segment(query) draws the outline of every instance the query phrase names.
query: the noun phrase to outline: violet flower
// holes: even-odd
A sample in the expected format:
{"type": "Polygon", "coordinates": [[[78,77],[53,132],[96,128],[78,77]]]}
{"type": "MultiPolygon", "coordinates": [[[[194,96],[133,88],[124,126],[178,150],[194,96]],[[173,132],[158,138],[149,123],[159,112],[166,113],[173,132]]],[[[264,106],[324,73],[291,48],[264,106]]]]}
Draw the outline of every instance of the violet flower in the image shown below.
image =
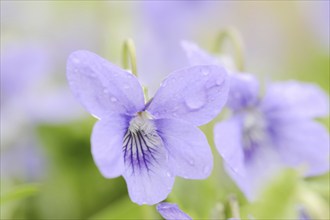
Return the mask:
{"type": "Polygon", "coordinates": [[[192,220],[192,218],[181,210],[179,208],[176,204],[173,204],[164,202],[157,205],[157,210],[164,219],[169,220],[192,220]]]}
{"type": "Polygon", "coordinates": [[[69,57],[67,67],[67,76],[71,89],[76,97],[89,112],[100,120],[95,124],[91,138],[93,158],[101,173],[108,178],[113,178],[121,175],[125,178],[128,188],[129,195],[133,202],[140,204],[155,204],[166,198],[172,188],[176,175],[189,179],[202,179],[208,177],[213,167],[213,158],[207,140],[202,132],[197,127],[210,121],[219,113],[226,101],[229,88],[226,71],[221,67],[214,65],[195,66],[175,71],[166,78],[152,100],[146,104],[141,86],[134,75],[114,65],[93,53],[86,51],[76,51],[69,57]]]}
{"type": "MultiPolygon", "coordinates": [[[[263,98],[259,97],[259,82],[250,74],[230,74],[230,90],[227,105],[231,109],[232,114],[230,118],[216,125],[214,129],[214,139],[218,151],[225,161],[225,168],[227,172],[250,200],[254,199],[260,190],[274,175],[280,168],[287,167],[304,169],[304,176],[318,175],[329,171],[329,132],[321,125],[312,119],[328,115],[329,111],[328,97],[317,85],[292,81],[270,84],[263,98]]],[[[214,60],[205,59],[199,62],[205,64],[214,63],[214,60]]],[[[192,56],[198,61],[196,57],[201,56],[195,49],[192,56]]]]}

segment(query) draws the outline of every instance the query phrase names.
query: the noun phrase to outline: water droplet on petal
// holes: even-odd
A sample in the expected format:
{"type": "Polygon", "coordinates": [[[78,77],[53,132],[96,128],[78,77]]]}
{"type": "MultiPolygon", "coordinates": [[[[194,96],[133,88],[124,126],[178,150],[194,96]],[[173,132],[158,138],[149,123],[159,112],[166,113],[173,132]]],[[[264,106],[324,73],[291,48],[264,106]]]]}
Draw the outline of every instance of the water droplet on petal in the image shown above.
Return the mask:
{"type": "Polygon", "coordinates": [[[127,84],[126,83],[123,87],[125,88],[123,89],[129,89],[131,87],[127,84]]]}
{"type": "Polygon", "coordinates": [[[209,167],[207,166],[206,165],[203,169],[203,171],[205,174],[209,172],[209,167]]]}
{"type": "Polygon", "coordinates": [[[166,87],[167,83],[166,81],[163,81],[160,86],[162,87],[166,87]]]}
{"type": "Polygon", "coordinates": [[[108,94],[110,92],[106,89],[105,89],[102,91],[106,94],[108,94]]]}
{"type": "Polygon", "coordinates": [[[78,64],[80,63],[80,60],[79,59],[75,57],[75,58],[72,59],[73,63],[78,64]]]}
{"type": "Polygon", "coordinates": [[[204,68],[201,70],[201,71],[204,76],[207,76],[209,74],[209,70],[204,68]]]}
{"type": "Polygon", "coordinates": [[[192,109],[190,110],[195,110],[200,108],[204,106],[206,102],[205,94],[202,92],[201,92],[194,94],[190,94],[186,99],[185,101],[188,108],[192,109]]]}
{"type": "Polygon", "coordinates": [[[219,79],[217,80],[216,81],[216,85],[218,85],[218,86],[222,84],[223,82],[223,80],[219,79]]]}
{"type": "Polygon", "coordinates": [[[166,173],[168,177],[172,177],[172,174],[169,172],[166,173]]]}
{"type": "Polygon", "coordinates": [[[192,158],[190,161],[189,159],[189,164],[192,165],[194,165],[194,160],[192,158]]]}
{"type": "Polygon", "coordinates": [[[117,98],[113,97],[112,96],[110,100],[112,101],[110,102],[116,102],[117,100],[117,98]]]}

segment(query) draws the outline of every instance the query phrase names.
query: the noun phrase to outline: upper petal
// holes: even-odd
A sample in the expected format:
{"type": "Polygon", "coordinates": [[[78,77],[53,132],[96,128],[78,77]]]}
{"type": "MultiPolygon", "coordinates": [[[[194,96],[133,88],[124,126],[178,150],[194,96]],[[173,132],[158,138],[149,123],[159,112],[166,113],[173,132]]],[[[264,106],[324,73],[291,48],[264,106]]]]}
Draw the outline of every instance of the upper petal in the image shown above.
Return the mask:
{"type": "Polygon", "coordinates": [[[262,108],[269,114],[277,115],[279,117],[292,117],[299,118],[306,117],[308,118],[321,117],[325,116],[329,114],[329,98],[327,94],[318,86],[313,84],[297,82],[295,81],[284,82],[271,84],[268,88],[262,104],[262,108]]]}
{"type": "Polygon", "coordinates": [[[228,97],[227,106],[234,110],[238,110],[251,106],[255,105],[257,103],[259,94],[259,83],[257,79],[253,76],[249,74],[245,73],[241,73],[243,74],[231,74],[230,77],[230,89],[228,97]]]}
{"type": "Polygon", "coordinates": [[[188,59],[190,64],[193,65],[203,65],[212,64],[216,65],[220,64],[220,60],[210,55],[199,47],[199,46],[194,43],[187,41],[182,41],[181,44],[182,47],[186,53],[188,59]]]}
{"type": "Polygon", "coordinates": [[[192,220],[190,216],[189,216],[181,210],[179,208],[176,204],[173,204],[164,202],[157,205],[157,210],[161,215],[164,219],[169,220],[192,220]]]}
{"type": "Polygon", "coordinates": [[[282,159],[284,160],[285,164],[291,167],[300,167],[304,170],[306,175],[319,175],[328,171],[330,166],[330,152],[329,146],[330,142],[328,130],[319,123],[306,119],[308,120],[300,120],[292,121],[292,120],[278,124],[274,130],[273,128],[273,138],[282,159]]]}
{"type": "Polygon", "coordinates": [[[122,116],[113,115],[105,119],[102,119],[95,124],[93,130],[91,139],[92,149],[92,155],[94,160],[96,164],[103,176],[110,178],[116,177],[122,175],[124,168],[124,159],[122,150],[124,133],[126,132],[128,124],[128,119],[122,116]]]}
{"type": "Polygon", "coordinates": [[[229,85],[227,73],[225,69],[219,66],[211,65],[203,65],[199,66],[195,66],[182,69],[176,71],[171,74],[162,82],[161,86],[155,95],[153,99],[147,108],[156,118],[175,118],[187,121],[195,125],[201,125],[206,123],[213,119],[221,110],[227,100],[229,85]]]}
{"type": "Polygon", "coordinates": [[[129,115],[136,113],[144,108],[144,98],[142,88],[135,76],[110,63],[106,60],[91,52],[87,51],[76,51],[69,56],[67,64],[67,76],[71,89],[76,97],[90,113],[100,118],[106,117],[108,115],[114,113],[128,114],[129,115]]]}
{"type": "Polygon", "coordinates": [[[171,191],[174,183],[174,177],[170,171],[167,157],[168,157],[167,152],[162,143],[158,141],[151,143],[146,143],[141,136],[134,139],[130,142],[130,148],[127,152],[131,157],[126,156],[127,160],[125,162],[125,170],[122,176],[125,178],[128,188],[129,195],[132,201],[140,205],[144,204],[153,205],[165,199],[171,191]],[[154,144],[155,142],[159,142],[155,145],[152,146],[148,144],[154,144]]]}
{"type": "Polygon", "coordinates": [[[219,153],[223,158],[230,168],[234,170],[238,175],[244,176],[245,174],[244,154],[242,140],[242,125],[240,120],[238,117],[234,117],[219,123],[214,127],[214,139],[215,145],[219,153]]]}
{"type": "Polygon", "coordinates": [[[155,120],[156,126],[163,141],[165,147],[168,151],[169,155],[169,165],[172,172],[175,175],[190,179],[202,179],[207,178],[210,174],[212,170],[213,166],[213,157],[207,140],[205,136],[202,131],[188,123],[175,119],[158,119],[160,120],[155,120]]]}

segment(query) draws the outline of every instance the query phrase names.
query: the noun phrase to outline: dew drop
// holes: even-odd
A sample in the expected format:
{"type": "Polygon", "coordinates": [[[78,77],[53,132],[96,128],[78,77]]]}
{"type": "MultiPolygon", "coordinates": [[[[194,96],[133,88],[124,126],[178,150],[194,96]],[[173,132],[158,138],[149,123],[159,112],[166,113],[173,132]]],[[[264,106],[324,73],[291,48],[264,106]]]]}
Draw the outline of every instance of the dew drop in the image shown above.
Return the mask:
{"type": "Polygon", "coordinates": [[[105,89],[102,91],[106,94],[108,94],[110,92],[106,89],[105,89]]]}
{"type": "Polygon", "coordinates": [[[203,171],[205,174],[209,172],[209,167],[207,166],[206,165],[203,169],[203,171]]]}
{"type": "Polygon", "coordinates": [[[204,106],[206,102],[205,94],[202,92],[200,92],[195,94],[191,94],[186,98],[185,102],[188,108],[192,109],[190,110],[195,110],[200,108],[204,106]]]}
{"type": "Polygon", "coordinates": [[[117,98],[113,97],[112,96],[110,100],[112,101],[110,102],[116,102],[117,100],[117,98]]]}
{"type": "Polygon", "coordinates": [[[173,175],[169,172],[166,173],[168,177],[171,177],[173,175]]]}
{"type": "Polygon", "coordinates": [[[165,81],[164,80],[161,84],[161,87],[166,87],[167,86],[167,82],[165,81]]]}
{"type": "Polygon", "coordinates": [[[125,89],[129,89],[131,87],[127,84],[126,84],[122,87],[125,89]]]}
{"type": "Polygon", "coordinates": [[[189,164],[192,165],[194,165],[194,160],[192,158],[190,161],[189,159],[189,164]]]}
{"type": "Polygon", "coordinates": [[[72,59],[73,63],[78,64],[80,63],[80,60],[78,58],[74,58],[72,59]]]}
{"type": "Polygon", "coordinates": [[[218,86],[222,84],[223,82],[224,81],[219,79],[217,80],[216,81],[216,85],[218,85],[218,86]]]}
{"type": "Polygon", "coordinates": [[[204,76],[210,75],[209,74],[209,70],[207,69],[202,69],[202,71],[201,71],[204,76]]]}

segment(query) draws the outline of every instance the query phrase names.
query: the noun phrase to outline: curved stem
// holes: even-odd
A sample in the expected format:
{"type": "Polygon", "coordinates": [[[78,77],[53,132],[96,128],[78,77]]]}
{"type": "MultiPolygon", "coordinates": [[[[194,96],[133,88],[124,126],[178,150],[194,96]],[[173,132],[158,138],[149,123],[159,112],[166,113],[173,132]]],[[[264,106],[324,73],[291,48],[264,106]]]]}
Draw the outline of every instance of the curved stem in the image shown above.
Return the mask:
{"type": "Polygon", "coordinates": [[[224,42],[227,40],[229,40],[231,41],[234,48],[234,51],[235,61],[239,71],[243,71],[244,67],[244,51],[243,42],[239,33],[236,29],[229,27],[219,33],[219,35],[216,41],[215,50],[215,52],[222,51],[223,49],[224,42]]]}
{"type": "Polygon", "coordinates": [[[124,69],[131,69],[132,75],[133,73],[136,77],[137,76],[137,72],[136,57],[136,53],[134,43],[132,39],[129,38],[125,40],[123,44],[122,62],[122,64],[124,69]],[[129,61],[130,59],[131,67],[132,68],[129,68],[129,61]]]}

